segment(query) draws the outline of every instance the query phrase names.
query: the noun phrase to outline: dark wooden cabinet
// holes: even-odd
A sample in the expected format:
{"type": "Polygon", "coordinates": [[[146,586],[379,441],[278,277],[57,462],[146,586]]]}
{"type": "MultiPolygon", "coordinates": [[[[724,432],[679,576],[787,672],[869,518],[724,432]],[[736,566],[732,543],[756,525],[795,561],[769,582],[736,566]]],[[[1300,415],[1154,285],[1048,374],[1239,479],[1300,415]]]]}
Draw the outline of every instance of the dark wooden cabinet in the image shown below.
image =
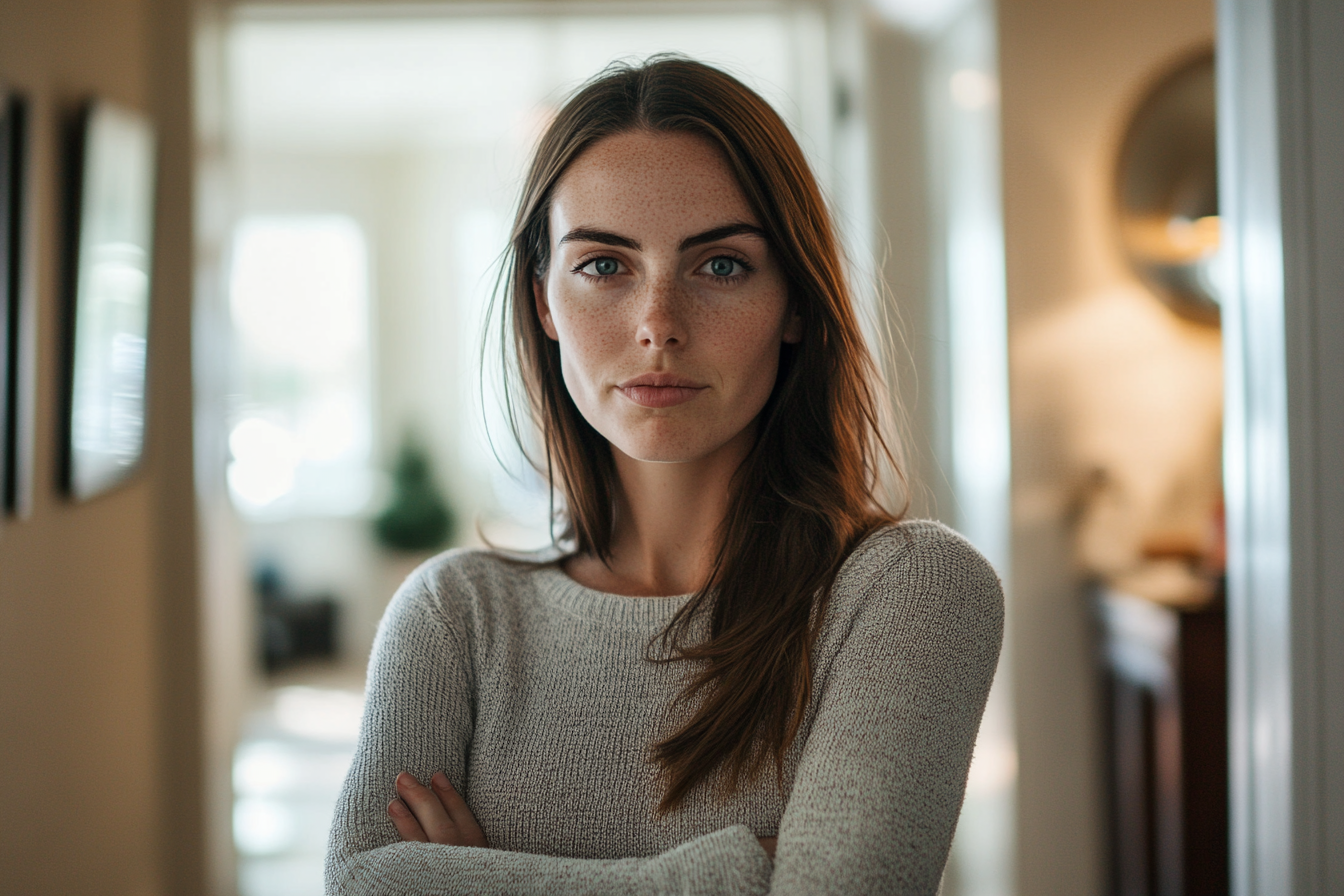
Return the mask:
{"type": "Polygon", "coordinates": [[[1180,610],[1102,589],[1097,598],[1102,624],[1108,702],[1108,771],[1111,811],[1109,837],[1113,896],[1226,896],[1229,890],[1226,630],[1223,594],[1199,610],[1180,610]]]}

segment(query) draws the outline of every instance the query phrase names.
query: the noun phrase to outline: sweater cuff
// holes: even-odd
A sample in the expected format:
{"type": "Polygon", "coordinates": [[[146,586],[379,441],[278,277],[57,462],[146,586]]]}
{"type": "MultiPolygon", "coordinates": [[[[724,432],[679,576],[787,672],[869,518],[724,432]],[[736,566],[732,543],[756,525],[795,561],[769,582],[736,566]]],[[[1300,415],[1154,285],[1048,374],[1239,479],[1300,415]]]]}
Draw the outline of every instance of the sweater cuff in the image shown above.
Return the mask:
{"type": "Polygon", "coordinates": [[[647,871],[658,883],[657,892],[701,894],[764,894],[768,892],[774,865],[757,838],[746,825],[736,825],[704,835],[649,860],[647,871]]]}

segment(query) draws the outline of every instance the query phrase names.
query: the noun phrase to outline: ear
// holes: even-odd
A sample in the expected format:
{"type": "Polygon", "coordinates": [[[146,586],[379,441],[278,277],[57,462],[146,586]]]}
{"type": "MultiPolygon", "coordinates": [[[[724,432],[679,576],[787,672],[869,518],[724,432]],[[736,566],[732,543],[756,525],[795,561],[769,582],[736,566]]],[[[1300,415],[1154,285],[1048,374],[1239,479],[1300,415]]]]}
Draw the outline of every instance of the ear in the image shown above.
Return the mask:
{"type": "Polygon", "coordinates": [[[803,335],[803,322],[801,316],[795,312],[789,311],[788,317],[782,338],[782,343],[795,344],[801,342],[803,335]]]}
{"type": "Polygon", "coordinates": [[[558,332],[555,327],[546,295],[544,279],[539,278],[533,278],[533,291],[536,310],[543,329],[549,338],[558,342],[558,332]]]}

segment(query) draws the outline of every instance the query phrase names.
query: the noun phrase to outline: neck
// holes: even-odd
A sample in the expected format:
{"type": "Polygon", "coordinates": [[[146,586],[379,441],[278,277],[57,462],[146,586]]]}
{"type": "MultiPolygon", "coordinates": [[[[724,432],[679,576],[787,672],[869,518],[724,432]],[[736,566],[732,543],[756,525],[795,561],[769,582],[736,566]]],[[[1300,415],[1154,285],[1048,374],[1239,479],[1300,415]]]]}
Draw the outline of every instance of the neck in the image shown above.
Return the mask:
{"type": "Polygon", "coordinates": [[[716,556],[721,525],[727,513],[732,477],[750,450],[756,434],[750,429],[706,457],[683,463],[657,463],[635,460],[613,446],[612,451],[622,492],[617,506],[610,564],[605,565],[594,558],[575,557],[566,570],[580,582],[607,591],[634,596],[674,595],[696,591],[707,582],[716,556]]]}

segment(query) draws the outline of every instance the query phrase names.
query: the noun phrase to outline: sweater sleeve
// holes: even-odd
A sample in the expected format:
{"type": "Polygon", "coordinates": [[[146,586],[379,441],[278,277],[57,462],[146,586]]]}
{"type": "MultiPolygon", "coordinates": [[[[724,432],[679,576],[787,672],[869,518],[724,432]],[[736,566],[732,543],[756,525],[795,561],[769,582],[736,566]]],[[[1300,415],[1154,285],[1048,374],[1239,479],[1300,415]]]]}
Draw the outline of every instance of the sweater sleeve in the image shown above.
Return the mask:
{"type": "Polygon", "coordinates": [[[771,892],[779,894],[936,894],[964,794],[965,783],[980,720],[997,663],[1003,632],[1003,597],[998,578],[984,558],[956,534],[939,526],[930,540],[922,538],[889,551],[879,564],[861,562],[855,573],[857,606],[848,619],[848,632],[832,658],[780,829],[771,892]]]}
{"type": "Polygon", "coordinates": [[[396,594],[379,628],[369,666],[365,710],[355,755],[335,810],[326,863],[326,892],[331,896],[424,896],[442,894],[565,896],[569,894],[755,894],[767,891],[771,867],[769,859],[748,827],[736,826],[709,833],[654,857],[612,860],[572,859],[499,850],[402,842],[386,813],[396,775],[405,770],[424,781],[441,769],[461,791],[473,727],[473,688],[466,615],[462,605],[440,599],[421,574],[410,579],[396,594]]]}
{"type": "Polygon", "coordinates": [[[781,823],[774,866],[745,825],[720,829],[653,857],[610,860],[572,859],[497,850],[401,842],[385,812],[396,773],[407,770],[424,780],[440,767],[460,786],[473,729],[471,668],[465,624],[423,585],[404,585],[382,623],[370,667],[367,707],[355,760],[337,808],[328,858],[327,892],[344,896],[412,896],[459,893],[552,896],[591,894],[935,894],[961,803],[978,725],[997,662],[1003,623],[1002,591],[985,559],[951,531],[936,526],[932,536],[908,540],[897,530],[887,548],[865,552],[832,598],[840,626],[819,684],[816,710],[781,823]]]}

